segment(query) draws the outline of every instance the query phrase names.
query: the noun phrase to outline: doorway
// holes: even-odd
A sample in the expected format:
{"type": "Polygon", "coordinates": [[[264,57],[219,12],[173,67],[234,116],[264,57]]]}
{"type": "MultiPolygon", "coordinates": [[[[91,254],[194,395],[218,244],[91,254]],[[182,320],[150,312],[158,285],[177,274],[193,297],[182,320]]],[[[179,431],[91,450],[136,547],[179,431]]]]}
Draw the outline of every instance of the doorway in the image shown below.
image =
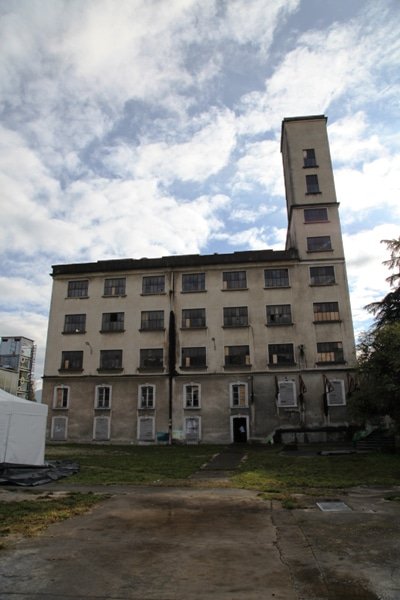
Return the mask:
{"type": "Polygon", "coordinates": [[[248,426],[247,428],[248,421],[247,417],[233,417],[232,422],[233,420],[233,443],[246,443],[248,435],[248,426]]]}

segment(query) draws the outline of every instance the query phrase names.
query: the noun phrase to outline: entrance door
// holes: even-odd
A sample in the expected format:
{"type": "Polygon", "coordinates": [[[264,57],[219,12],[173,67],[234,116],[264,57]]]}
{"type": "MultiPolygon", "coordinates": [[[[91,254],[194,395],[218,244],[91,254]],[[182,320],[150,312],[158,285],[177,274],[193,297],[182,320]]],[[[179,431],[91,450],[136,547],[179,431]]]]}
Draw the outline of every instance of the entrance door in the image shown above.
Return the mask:
{"type": "Polygon", "coordinates": [[[233,420],[233,439],[234,443],[247,443],[247,419],[244,417],[234,417],[233,420]]]}

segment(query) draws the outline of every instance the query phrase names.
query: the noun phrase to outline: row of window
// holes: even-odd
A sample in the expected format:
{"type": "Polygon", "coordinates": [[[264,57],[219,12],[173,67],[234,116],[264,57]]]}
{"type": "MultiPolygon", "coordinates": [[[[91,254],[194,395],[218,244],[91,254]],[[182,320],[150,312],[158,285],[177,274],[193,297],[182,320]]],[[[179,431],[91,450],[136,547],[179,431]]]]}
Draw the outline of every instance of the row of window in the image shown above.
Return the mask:
{"type": "MultiPolygon", "coordinates": [[[[292,313],[290,304],[266,305],[266,318],[268,326],[292,324],[292,313]]],[[[248,306],[223,307],[223,327],[241,327],[249,325],[248,306]]],[[[337,302],[319,302],[313,304],[314,321],[318,323],[323,322],[332,322],[340,320],[339,313],[339,307],[337,302]]],[[[193,329],[206,327],[206,308],[197,308],[195,309],[182,309],[181,329],[193,329]]],[[[146,331],[164,330],[165,326],[164,310],[159,310],[141,311],[141,318],[140,331],[146,331]]],[[[101,332],[120,332],[125,330],[125,312],[116,312],[114,313],[103,313],[102,317],[101,332]]],[[[86,314],[70,314],[65,316],[63,333],[67,334],[80,333],[86,333],[86,314]]]]}
{"type": "MultiPolygon", "coordinates": [[[[152,443],[156,440],[155,421],[155,416],[139,416],[137,422],[137,440],[140,442],[147,442],[152,443]]],[[[183,438],[188,443],[198,443],[201,439],[201,416],[189,416],[183,418],[183,438]]],[[[93,419],[93,440],[98,441],[107,441],[111,439],[111,417],[107,416],[95,416],[93,419]]],[[[54,441],[66,441],[68,438],[68,416],[53,416],[51,424],[51,439],[54,441]]],[[[157,434],[157,440],[160,434],[160,440],[166,441],[167,433],[157,434]]]]}
{"type": "MultiPolygon", "coordinates": [[[[277,382],[277,391],[276,398],[278,407],[298,407],[298,401],[296,384],[294,380],[287,379],[277,382]]],[[[231,408],[245,408],[249,406],[249,391],[247,382],[235,382],[229,384],[229,399],[231,408]]],[[[201,409],[201,383],[189,383],[183,385],[183,408],[188,409],[201,409]]],[[[156,406],[156,385],[147,383],[138,387],[138,398],[137,409],[142,410],[154,410],[156,406]]],[[[330,380],[328,389],[326,389],[328,406],[342,405],[346,403],[344,380],[330,380]]],[[[94,410],[112,410],[112,385],[99,385],[95,387],[94,404],[94,410]]],[[[63,385],[54,387],[53,404],[53,409],[66,410],[70,408],[70,387],[63,385]]]]}
{"type": "MultiPolygon", "coordinates": [[[[290,343],[283,344],[268,344],[268,362],[270,366],[295,365],[295,353],[294,344],[290,343]]],[[[251,366],[249,345],[244,345],[224,346],[224,367],[238,367],[251,366]]],[[[342,342],[317,342],[317,352],[316,363],[344,363],[342,342]]],[[[181,351],[181,368],[207,368],[206,353],[206,347],[183,347],[181,351]]],[[[150,349],[140,349],[140,369],[149,369],[162,370],[164,366],[164,348],[152,348],[150,349]]],[[[120,348],[113,350],[100,350],[99,370],[123,370],[123,352],[120,348]]],[[[69,371],[83,371],[83,351],[63,351],[60,370],[69,371]]]]}
{"type": "MultiPolygon", "coordinates": [[[[284,268],[264,269],[264,284],[265,288],[289,287],[289,268],[284,268]]],[[[222,289],[227,290],[247,289],[247,275],[246,270],[222,272],[222,289]]],[[[335,283],[335,275],[333,266],[310,267],[310,285],[330,285],[335,283]]],[[[202,272],[187,274],[182,274],[182,292],[199,292],[206,291],[206,274],[202,272]]],[[[165,294],[165,275],[157,275],[153,276],[142,276],[142,295],[165,294]]],[[[68,281],[67,298],[87,298],[89,291],[89,279],[80,279],[68,281]]],[[[126,277],[105,279],[104,286],[104,296],[122,296],[126,294],[126,277]]],[[[311,252],[332,250],[330,236],[307,237],[307,250],[311,252]]],[[[314,211],[319,209],[310,209],[314,211]]]]}

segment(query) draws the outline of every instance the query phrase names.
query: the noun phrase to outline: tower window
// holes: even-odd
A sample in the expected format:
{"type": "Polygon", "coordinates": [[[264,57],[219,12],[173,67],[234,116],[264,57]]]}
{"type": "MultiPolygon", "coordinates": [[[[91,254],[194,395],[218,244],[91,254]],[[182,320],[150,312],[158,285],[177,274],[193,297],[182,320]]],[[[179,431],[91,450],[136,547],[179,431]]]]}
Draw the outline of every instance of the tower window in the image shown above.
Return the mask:
{"type": "Polygon", "coordinates": [[[303,159],[304,167],[307,168],[312,167],[316,167],[317,165],[316,160],[315,149],[304,149],[303,152],[303,159]]]}
{"type": "Polygon", "coordinates": [[[319,194],[320,192],[319,186],[318,177],[317,175],[306,175],[306,193],[309,194],[319,194]]]}

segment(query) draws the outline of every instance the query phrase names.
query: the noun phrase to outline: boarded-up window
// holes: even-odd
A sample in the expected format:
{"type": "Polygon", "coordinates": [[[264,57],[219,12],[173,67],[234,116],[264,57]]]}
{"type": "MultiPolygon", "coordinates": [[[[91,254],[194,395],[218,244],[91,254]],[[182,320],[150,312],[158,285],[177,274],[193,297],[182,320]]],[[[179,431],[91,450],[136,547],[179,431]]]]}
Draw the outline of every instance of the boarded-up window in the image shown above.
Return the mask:
{"type": "Polygon", "coordinates": [[[94,420],[93,434],[93,438],[98,441],[104,441],[110,439],[110,421],[109,417],[95,417],[94,420]]]}
{"type": "Polygon", "coordinates": [[[200,417],[185,417],[185,435],[186,441],[194,443],[200,441],[200,417]]]}
{"type": "Polygon", "coordinates": [[[346,403],[345,391],[344,384],[344,380],[330,380],[330,388],[334,388],[327,393],[327,402],[329,406],[344,406],[346,403]]]}
{"type": "Polygon", "coordinates": [[[154,417],[140,417],[138,421],[138,439],[141,441],[154,441],[154,417]]]}
{"type": "Polygon", "coordinates": [[[297,407],[296,390],[295,381],[287,381],[280,381],[278,384],[279,388],[278,399],[278,406],[283,407],[297,407]]]}
{"type": "Polygon", "coordinates": [[[53,417],[52,421],[51,434],[51,439],[55,441],[63,441],[67,440],[67,427],[68,421],[67,417],[53,417]]]}

